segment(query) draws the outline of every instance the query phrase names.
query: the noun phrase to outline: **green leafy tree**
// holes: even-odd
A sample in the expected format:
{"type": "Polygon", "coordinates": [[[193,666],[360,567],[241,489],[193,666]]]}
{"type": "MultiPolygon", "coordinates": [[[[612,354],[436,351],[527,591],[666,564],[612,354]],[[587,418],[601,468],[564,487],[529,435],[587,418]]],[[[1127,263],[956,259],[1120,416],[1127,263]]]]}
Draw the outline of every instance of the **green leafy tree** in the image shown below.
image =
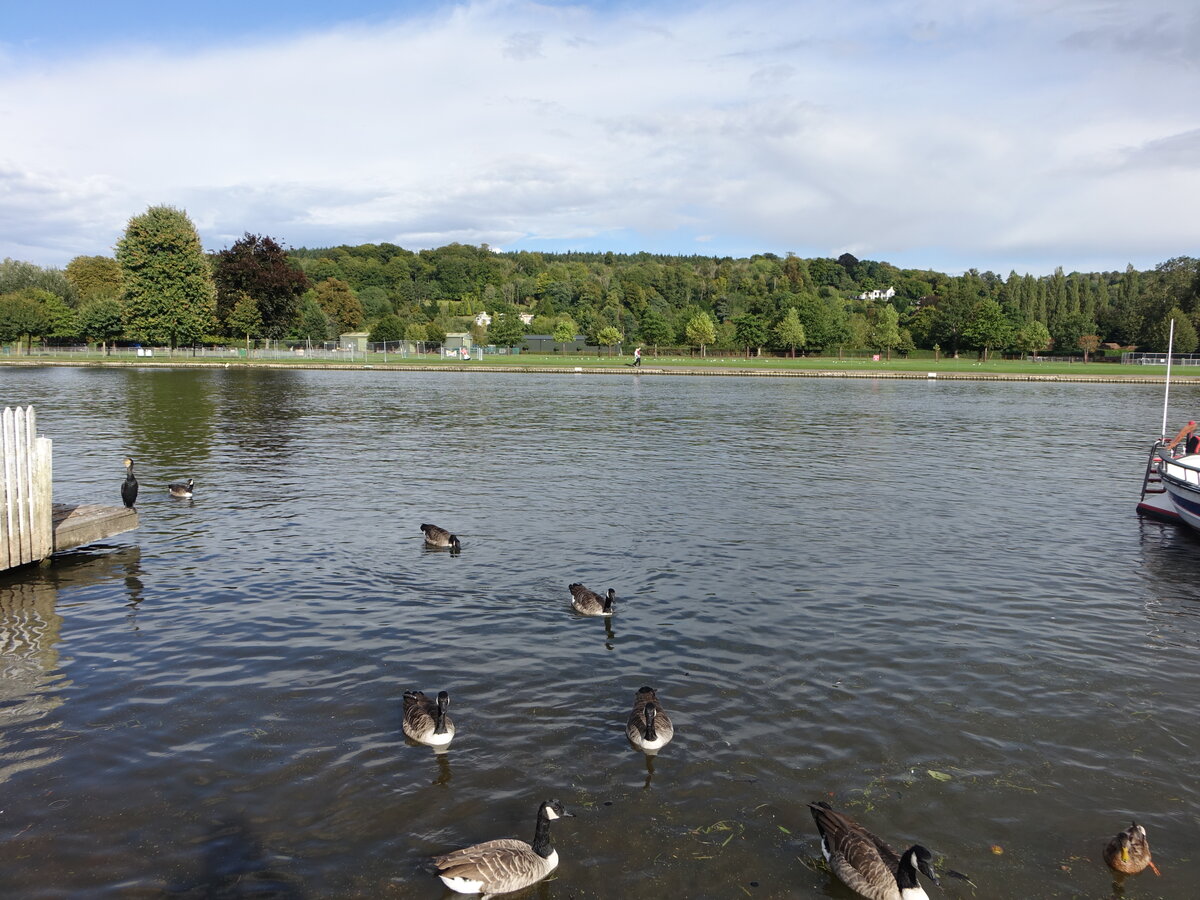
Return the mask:
{"type": "Polygon", "coordinates": [[[357,294],[364,311],[365,321],[370,322],[376,321],[395,312],[395,308],[387,293],[383,288],[374,285],[362,289],[357,294]]]}
{"type": "Polygon", "coordinates": [[[112,299],[119,298],[123,291],[123,274],[120,266],[114,258],[105,256],[78,256],[71,260],[64,271],[65,277],[73,286],[81,306],[99,299],[112,299]]]}
{"type": "Polygon", "coordinates": [[[975,304],[971,316],[963,330],[962,337],[972,346],[981,350],[983,359],[987,360],[990,349],[1007,347],[1013,340],[1012,327],[1001,306],[996,300],[984,299],[975,304]]]}
{"type": "Polygon", "coordinates": [[[565,353],[565,345],[570,342],[574,341],[577,333],[577,325],[573,320],[568,317],[560,320],[555,326],[552,335],[555,342],[563,345],[563,352],[565,353]]]}
{"type": "Polygon", "coordinates": [[[642,317],[639,327],[639,332],[643,340],[654,347],[654,355],[657,356],[659,345],[671,339],[671,327],[663,317],[654,308],[649,308],[642,317]]]}
{"type": "Polygon", "coordinates": [[[428,336],[426,325],[420,323],[410,323],[405,327],[404,337],[406,340],[414,342],[427,342],[428,336]]]}
{"type": "Polygon", "coordinates": [[[37,297],[32,295],[41,291],[24,290],[0,295],[0,342],[10,342],[25,338],[27,342],[27,353],[31,353],[32,337],[44,335],[51,327],[51,320],[44,303],[37,297]]]}
{"type": "Polygon", "coordinates": [[[313,292],[314,298],[340,335],[358,328],[363,324],[364,314],[362,307],[349,285],[344,281],[334,278],[328,278],[316,285],[313,292]]]}
{"type": "Polygon", "coordinates": [[[685,327],[685,332],[688,340],[694,346],[698,346],[702,357],[706,355],[706,346],[714,342],[716,338],[716,327],[711,317],[706,312],[699,312],[689,319],[685,327]]]}
{"type": "Polygon", "coordinates": [[[447,333],[444,327],[435,320],[425,324],[426,342],[431,344],[440,346],[445,343],[447,333]]]}
{"type": "Polygon", "coordinates": [[[53,339],[67,339],[76,338],[80,335],[77,328],[75,311],[59,296],[48,291],[35,289],[32,294],[44,305],[48,321],[48,325],[44,336],[53,339]]]}
{"type": "Polygon", "coordinates": [[[249,352],[251,335],[261,333],[263,326],[263,322],[258,302],[255,298],[247,293],[243,293],[227,317],[227,324],[234,333],[245,335],[247,350],[249,352]]]}
{"type": "Polygon", "coordinates": [[[896,309],[889,303],[882,303],[874,306],[870,309],[868,317],[869,326],[868,339],[870,347],[886,352],[886,358],[890,361],[891,351],[900,344],[899,315],[896,309]]]}
{"type": "MultiPolygon", "coordinates": [[[[228,325],[231,312],[244,293],[256,300],[262,318],[261,333],[268,338],[281,338],[294,323],[302,294],[309,288],[308,278],[302,269],[289,259],[282,247],[270,237],[247,233],[230,247],[215,254],[213,258],[213,276],[217,291],[217,309],[219,318],[228,325]]],[[[235,332],[240,333],[238,329],[230,327],[235,332]]]]}
{"type": "Polygon", "coordinates": [[[299,339],[311,341],[324,342],[329,339],[331,327],[328,318],[313,295],[309,292],[302,298],[299,309],[295,333],[299,339]]]}
{"type": "Polygon", "coordinates": [[[964,331],[970,320],[976,298],[964,278],[958,278],[953,280],[939,297],[936,304],[937,314],[931,335],[944,347],[949,345],[950,354],[957,358],[964,331]]]}
{"type": "Polygon", "coordinates": [[[1023,353],[1030,353],[1036,361],[1038,352],[1046,349],[1051,345],[1052,339],[1046,325],[1039,321],[1032,321],[1024,324],[1018,329],[1013,342],[1014,347],[1023,353]]]}
{"type": "Polygon", "coordinates": [[[368,339],[373,343],[383,343],[398,342],[404,339],[405,323],[396,314],[389,314],[378,320],[370,331],[368,339]]]}
{"type": "Polygon", "coordinates": [[[198,341],[211,326],[214,320],[216,291],[198,234],[185,212],[168,206],[150,207],[145,214],[131,218],[116,250],[116,260],[122,269],[128,332],[131,338],[151,343],[167,343],[171,348],[198,341]]]}
{"type": "Polygon", "coordinates": [[[488,329],[488,338],[490,342],[498,346],[511,348],[521,342],[525,334],[525,324],[515,310],[507,310],[497,313],[488,329]]]}
{"type": "Polygon", "coordinates": [[[0,294],[17,293],[27,289],[40,289],[56,295],[64,300],[69,306],[74,306],[76,302],[75,290],[66,277],[63,271],[55,268],[38,266],[32,263],[5,258],[0,264],[0,294]]]}
{"type": "Polygon", "coordinates": [[[81,306],[77,312],[77,329],[84,338],[92,341],[101,342],[106,356],[110,351],[110,343],[121,337],[124,331],[124,309],[120,300],[112,297],[106,298],[102,297],[81,306]]]}
{"type": "Polygon", "coordinates": [[[1175,307],[1151,324],[1145,331],[1146,350],[1160,352],[1166,352],[1171,343],[1170,338],[1170,323],[1173,318],[1175,322],[1174,331],[1173,353],[1189,353],[1194,352],[1198,344],[1197,332],[1182,309],[1175,307]]]}
{"type": "Polygon", "coordinates": [[[774,326],[773,333],[778,345],[789,348],[791,357],[795,358],[796,348],[805,346],[806,335],[803,323],[800,320],[798,310],[794,307],[788,307],[783,317],[774,326]]]}
{"type": "Polygon", "coordinates": [[[734,330],[734,339],[737,345],[745,348],[748,358],[753,348],[755,356],[761,356],[761,348],[769,340],[769,332],[766,324],[760,316],[750,313],[744,313],[733,318],[734,330]]]}
{"type": "Polygon", "coordinates": [[[1063,352],[1073,352],[1081,349],[1080,340],[1083,335],[1097,332],[1098,326],[1094,321],[1081,312],[1074,312],[1065,315],[1050,323],[1050,330],[1056,350],[1063,352]]]}
{"type": "Polygon", "coordinates": [[[610,325],[601,328],[597,336],[598,341],[601,346],[610,348],[610,355],[613,347],[622,342],[623,336],[616,327],[610,325]]]}

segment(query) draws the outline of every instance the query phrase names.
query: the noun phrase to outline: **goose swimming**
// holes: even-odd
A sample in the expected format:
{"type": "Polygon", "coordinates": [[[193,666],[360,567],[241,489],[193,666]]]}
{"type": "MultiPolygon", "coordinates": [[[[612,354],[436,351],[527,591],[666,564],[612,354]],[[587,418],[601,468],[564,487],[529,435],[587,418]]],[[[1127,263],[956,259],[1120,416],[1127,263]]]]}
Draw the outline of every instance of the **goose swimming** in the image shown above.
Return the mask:
{"type": "Polygon", "coordinates": [[[611,616],[614,612],[613,603],[615,599],[615,589],[609,588],[606,596],[602,596],[587,588],[582,583],[572,583],[568,587],[572,597],[572,606],[579,614],[590,616],[611,616]]]}
{"type": "Polygon", "coordinates": [[[649,686],[644,686],[636,692],[633,708],[627,722],[626,733],[632,744],[638,749],[648,753],[655,753],[673,739],[674,733],[673,723],[658,700],[655,690],[649,686]]]}
{"type": "Polygon", "coordinates": [[[533,884],[550,874],[558,866],[559,858],[551,843],[550,822],[555,819],[572,816],[558,800],[546,800],[539,807],[536,830],[532,845],[516,839],[499,839],[475,845],[434,858],[439,877],[449,888],[461,893],[490,895],[520,890],[533,884]]]}
{"type": "Polygon", "coordinates": [[[899,855],[886,843],[848,816],[835,811],[824,801],[808,804],[821,837],[822,853],[836,876],[848,887],[869,900],[928,900],[928,896],[917,880],[917,872],[923,873],[938,884],[931,862],[931,854],[924,846],[914,845],[899,855]]]}
{"type": "Polygon", "coordinates": [[[461,549],[459,538],[454,534],[438,526],[430,524],[421,524],[420,528],[425,536],[425,544],[430,547],[447,548],[457,551],[461,549]]]}
{"type": "Polygon", "coordinates": [[[194,482],[192,478],[188,478],[185,482],[175,482],[168,485],[169,495],[176,498],[186,499],[193,497],[193,488],[194,482]]]}
{"type": "Polygon", "coordinates": [[[455,735],[455,725],[446,712],[450,698],[446,691],[439,692],[435,701],[431,700],[421,691],[405,691],[403,697],[403,712],[402,727],[405,734],[414,741],[436,747],[443,747],[448,745],[455,735]]]}

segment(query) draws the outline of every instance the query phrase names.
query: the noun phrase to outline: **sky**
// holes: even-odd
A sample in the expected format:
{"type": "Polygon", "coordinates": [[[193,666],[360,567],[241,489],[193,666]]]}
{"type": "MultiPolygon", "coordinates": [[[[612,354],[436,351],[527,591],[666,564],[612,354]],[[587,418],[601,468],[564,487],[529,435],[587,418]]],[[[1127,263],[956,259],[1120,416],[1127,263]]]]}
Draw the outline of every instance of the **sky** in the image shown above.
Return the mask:
{"type": "Polygon", "coordinates": [[[415,251],[459,241],[505,251],[599,251],[742,256],[768,252],[883,260],[903,268],[1031,273],[1148,269],[1174,256],[1200,254],[1200,5],[1193,0],[744,0],[734,3],[474,0],[414,2],[269,0],[173,3],[151,0],[22,3],[0,0],[0,256],[60,267],[77,255],[111,254],[130,218],[160,204],[185,209],[209,251],[228,247],[245,233],[268,235],[291,248],[390,242],[415,251]]]}

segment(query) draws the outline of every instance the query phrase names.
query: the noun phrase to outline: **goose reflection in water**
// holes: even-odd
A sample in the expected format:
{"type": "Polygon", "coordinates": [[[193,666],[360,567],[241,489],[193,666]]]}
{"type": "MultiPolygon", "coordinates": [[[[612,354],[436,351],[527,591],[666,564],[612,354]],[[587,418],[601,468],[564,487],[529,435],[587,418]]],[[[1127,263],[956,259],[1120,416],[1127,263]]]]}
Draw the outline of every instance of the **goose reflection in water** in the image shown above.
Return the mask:
{"type": "Polygon", "coordinates": [[[452,778],[452,772],[449,763],[449,755],[447,748],[443,748],[439,751],[435,750],[434,754],[437,761],[438,771],[438,775],[431,784],[443,787],[449,785],[452,778]]]}

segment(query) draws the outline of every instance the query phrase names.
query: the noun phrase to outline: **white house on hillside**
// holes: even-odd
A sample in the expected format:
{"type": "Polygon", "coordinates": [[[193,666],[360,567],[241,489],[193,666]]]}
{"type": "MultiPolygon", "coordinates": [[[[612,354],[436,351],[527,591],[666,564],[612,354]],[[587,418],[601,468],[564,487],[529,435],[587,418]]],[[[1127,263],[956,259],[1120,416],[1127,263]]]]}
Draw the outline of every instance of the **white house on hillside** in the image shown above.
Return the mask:
{"type": "Polygon", "coordinates": [[[889,286],[885,291],[877,289],[864,292],[858,295],[858,299],[863,300],[890,300],[894,297],[896,293],[893,287],[889,286]]]}
{"type": "MultiPolygon", "coordinates": [[[[475,324],[483,327],[489,327],[494,318],[484,310],[475,316],[474,321],[475,324]]],[[[520,319],[525,325],[530,325],[534,316],[532,313],[522,313],[518,315],[520,319]]]]}

